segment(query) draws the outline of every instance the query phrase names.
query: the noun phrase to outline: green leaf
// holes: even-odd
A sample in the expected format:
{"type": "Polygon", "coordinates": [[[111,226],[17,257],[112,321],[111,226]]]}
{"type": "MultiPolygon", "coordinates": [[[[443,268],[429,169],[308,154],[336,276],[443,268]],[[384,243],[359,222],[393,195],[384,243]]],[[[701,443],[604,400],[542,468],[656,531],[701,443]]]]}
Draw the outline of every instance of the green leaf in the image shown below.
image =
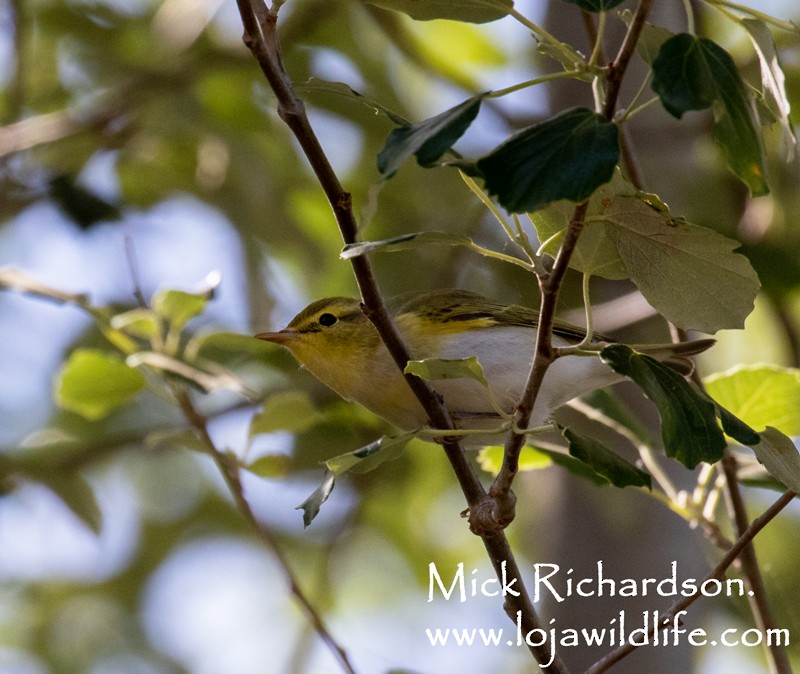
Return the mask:
{"type": "Polygon", "coordinates": [[[562,198],[577,202],[587,198],[601,185],[609,181],[619,158],[618,129],[602,116],[584,108],[576,108],[518,132],[477,162],[477,168],[484,177],[486,190],[497,198],[500,204],[510,212],[532,212],[562,198]]]}
{"type": "Polygon", "coordinates": [[[791,162],[796,150],[797,140],[792,127],[790,119],[791,106],[787,94],[785,84],[785,76],[779,60],[775,43],[772,33],[763,21],[749,18],[741,19],[741,24],[748,33],[758,57],[761,71],[761,77],[764,102],[769,110],[781,126],[784,148],[787,162],[791,162]]]}
{"type": "Polygon", "coordinates": [[[628,274],[651,305],[677,326],[713,333],[720,329],[743,327],[745,319],[752,310],[760,285],[756,274],[746,257],[732,251],[741,244],[710,229],[676,220],[666,211],[653,205],[646,195],[632,191],[604,200],[604,211],[596,217],[604,221],[607,235],[612,239],[628,274]]]}
{"type": "Polygon", "coordinates": [[[596,473],[614,486],[622,488],[628,486],[632,486],[652,488],[650,475],[623,458],[595,439],[581,435],[568,428],[560,427],[562,434],[568,443],[570,455],[589,466],[596,473]]]}
{"type": "MultiPolygon", "coordinates": [[[[631,185],[621,178],[619,171],[615,171],[613,180],[597,189],[589,200],[584,229],[570,260],[570,267],[586,274],[616,280],[627,279],[629,275],[616,248],[614,241],[608,236],[605,223],[596,220],[604,214],[609,200],[616,197],[621,190],[633,189],[631,185]]],[[[555,257],[561,242],[561,237],[554,236],[567,229],[575,207],[574,203],[566,201],[557,201],[529,215],[540,241],[549,241],[543,251],[555,257]]]]}
{"type": "Polygon", "coordinates": [[[738,366],[724,373],[715,374],[703,379],[706,389],[712,398],[750,426],[757,428],[772,426],[790,436],[800,435],[800,370],[768,365],[738,366]]]}
{"type": "Polygon", "coordinates": [[[402,12],[417,20],[447,19],[472,23],[482,23],[489,22],[505,17],[513,8],[513,0],[366,0],[371,4],[387,9],[402,12]]]}
{"type": "Polygon", "coordinates": [[[771,474],[782,482],[790,489],[796,493],[800,493],[800,454],[791,439],[776,429],[768,426],[761,434],[761,442],[753,447],[756,456],[771,474]]]}
{"type": "Polygon", "coordinates": [[[154,296],[151,303],[154,312],[161,318],[169,322],[174,329],[181,329],[192,318],[202,313],[208,301],[212,299],[216,288],[220,282],[220,277],[217,272],[213,272],[205,279],[205,288],[198,292],[193,293],[177,290],[160,290],[154,296]]]}
{"type": "Polygon", "coordinates": [[[63,408],[77,413],[90,420],[98,420],[127,402],[145,387],[145,379],[139,371],[125,364],[116,355],[94,349],[79,349],[74,351],[56,376],[55,385],[55,396],[57,404],[63,408]]]}
{"type": "Polygon", "coordinates": [[[254,416],[250,424],[249,437],[252,438],[258,435],[280,431],[295,433],[300,433],[317,424],[324,419],[324,415],[316,408],[306,393],[299,391],[290,391],[272,395],[267,399],[262,410],[254,416]]]}
{"type": "Polygon", "coordinates": [[[110,324],[112,328],[133,336],[147,339],[158,335],[160,331],[159,322],[155,314],[152,310],[143,308],[137,308],[112,316],[110,324]]]}
{"type": "Polygon", "coordinates": [[[690,469],[702,461],[712,463],[721,459],[726,445],[723,433],[717,422],[715,405],[677,373],[652,358],[637,353],[627,345],[613,344],[603,349],[600,357],[615,371],[632,379],[655,404],[661,418],[661,432],[667,455],[678,460],[690,469]]]}
{"type": "Polygon", "coordinates": [[[624,0],[562,0],[565,2],[576,5],[585,11],[598,13],[610,10],[620,4],[624,0]]]}
{"type": "Polygon", "coordinates": [[[731,169],[748,187],[754,196],[768,193],[764,153],[760,136],[755,124],[753,106],[733,60],[725,50],[711,40],[680,33],[663,43],[653,64],[653,89],[660,97],[663,105],[673,116],[680,118],[686,111],[714,108],[714,136],[721,146],[731,169]]]}
{"type": "Polygon", "coordinates": [[[408,120],[393,111],[370,98],[363,95],[345,83],[328,81],[313,77],[306,81],[294,84],[295,92],[301,95],[309,93],[319,93],[332,94],[354,100],[368,108],[374,113],[384,115],[394,123],[401,126],[411,124],[408,120]]]}
{"type": "Polygon", "coordinates": [[[415,375],[423,379],[431,381],[466,378],[473,379],[488,388],[489,384],[484,375],[483,369],[476,356],[459,359],[451,359],[431,358],[408,361],[403,373],[415,375]]]}
{"type": "MultiPolygon", "coordinates": [[[[545,468],[553,464],[552,458],[545,452],[535,447],[524,445],[520,452],[518,468],[522,472],[545,468]]],[[[504,453],[504,446],[488,446],[480,449],[477,455],[476,460],[482,469],[494,475],[498,474],[502,465],[504,453]]]]}
{"type": "Polygon", "coordinates": [[[377,158],[378,170],[385,179],[393,176],[405,160],[415,154],[419,165],[427,167],[433,165],[464,133],[478,114],[481,103],[486,94],[479,94],[436,116],[415,124],[403,126],[392,131],[377,158]]]}
{"type": "Polygon", "coordinates": [[[288,473],[291,465],[291,457],[285,454],[267,454],[248,464],[241,466],[246,470],[260,477],[269,478],[285,477],[288,473]]]}

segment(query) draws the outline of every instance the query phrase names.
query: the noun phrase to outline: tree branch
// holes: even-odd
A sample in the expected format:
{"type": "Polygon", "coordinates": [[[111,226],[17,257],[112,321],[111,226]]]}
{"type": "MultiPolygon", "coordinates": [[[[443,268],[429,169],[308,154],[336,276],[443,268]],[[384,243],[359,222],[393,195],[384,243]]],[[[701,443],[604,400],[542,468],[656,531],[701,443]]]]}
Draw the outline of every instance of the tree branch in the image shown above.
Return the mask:
{"type": "MultiPolygon", "coordinates": [[[[528,427],[531,414],[547,371],[557,356],[552,343],[552,331],[559,291],[568,268],[570,260],[583,229],[588,201],[576,206],[550,273],[538,275],[541,297],[539,323],[534,357],[525,389],[517,407],[515,422],[519,428],[528,427]]],[[[602,113],[609,121],[613,120],[622,81],[649,12],[653,0],[640,0],[615,60],[608,67],[606,94],[602,113]]],[[[506,524],[514,518],[515,499],[511,490],[519,465],[519,456],[526,437],[511,430],[506,440],[502,467],[488,493],[495,500],[496,519],[506,524]]]]}
{"type": "MultiPolygon", "coordinates": [[[[306,116],[303,103],[295,94],[290,80],[283,67],[277,30],[277,3],[268,9],[261,0],[237,0],[244,28],[244,42],[253,53],[277,99],[278,113],[288,126],[301,146],[331,206],[345,244],[356,242],[358,232],[350,195],[343,189],[306,116]]],[[[512,619],[521,611],[523,630],[544,629],[525,588],[513,554],[500,524],[494,517],[494,508],[459,441],[446,436],[442,442],[444,450],[467,501],[471,531],[481,537],[496,573],[500,577],[504,561],[506,575],[517,579],[518,597],[510,595],[506,598],[505,610],[512,619]]],[[[401,371],[411,359],[411,355],[390,317],[379,290],[370,262],[365,255],[350,259],[362,299],[362,309],[374,326],[401,371]]],[[[428,416],[431,427],[443,430],[454,430],[455,426],[440,398],[427,381],[406,374],[405,379],[428,416]]],[[[551,663],[548,672],[564,674],[568,671],[558,655],[553,653],[549,644],[528,647],[538,663],[551,663]]]]}
{"type": "MultiPolygon", "coordinates": [[[[787,491],[761,515],[755,519],[718,563],[703,580],[703,582],[710,580],[720,580],[724,577],[727,570],[745,548],[749,546],[756,535],[773,519],[795,498],[796,494],[791,491],[787,491]]],[[[640,647],[627,643],[610,652],[587,670],[585,674],[600,674],[640,647]]],[[[672,605],[666,613],[662,625],[653,625],[648,632],[648,637],[653,635],[657,630],[672,623],[678,613],[686,609],[703,595],[698,591],[691,595],[683,597],[672,605]]],[[[698,586],[702,586],[702,582],[698,586]]]]}
{"type": "Polygon", "coordinates": [[[310,623],[337,660],[343,670],[349,674],[356,674],[346,652],[337,642],[328,629],[316,608],[300,587],[299,583],[272,532],[257,520],[245,496],[238,465],[232,456],[218,450],[209,434],[206,419],[196,409],[187,391],[183,388],[173,387],[173,393],[187,421],[196,430],[208,453],[215,463],[227,486],[239,511],[277,562],[282,571],[290,592],[303,609],[310,623]]]}

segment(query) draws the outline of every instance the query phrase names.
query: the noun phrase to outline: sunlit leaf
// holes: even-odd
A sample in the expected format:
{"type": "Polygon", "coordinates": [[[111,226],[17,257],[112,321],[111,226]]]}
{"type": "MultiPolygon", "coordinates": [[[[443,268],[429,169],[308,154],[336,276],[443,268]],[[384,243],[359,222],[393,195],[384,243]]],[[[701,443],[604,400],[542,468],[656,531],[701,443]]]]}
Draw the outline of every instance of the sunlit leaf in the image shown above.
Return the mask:
{"type": "Polygon", "coordinates": [[[492,21],[505,17],[513,8],[513,0],[366,0],[371,4],[387,9],[402,12],[417,20],[447,19],[473,23],[483,23],[492,21]]]}
{"type": "Polygon", "coordinates": [[[711,40],[687,34],[678,34],[663,43],[653,64],[653,88],[659,96],[665,108],[674,116],[680,118],[685,111],[712,108],[714,113],[714,136],[721,146],[731,169],[748,187],[754,196],[768,193],[764,152],[760,135],[755,125],[753,106],[733,60],[727,52],[711,40]]]}
{"type": "Polygon", "coordinates": [[[627,346],[620,344],[613,344],[603,349],[600,357],[616,371],[632,379],[656,406],[661,418],[661,432],[667,455],[678,460],[690,469],[701,462],[713,463],[721,459],[726,445],[723,433],[717,421],[715,406],[709,399],[694,388],[680,375],[652,358],[637,353],[627,346]]]}
{"type": "Polygon", "coordinates": [[[294,83],[294,90],[301,95],[308,93],[320,93],[331,94],[347,98],[364,105],[375,113],[384,115],[394,123],[400,126],[409,125],[409,121],[395,112],[370,98],[363,95],[345,83],[328,81],[317,78],[311,78],[304,82],[294,83]]]}
{"type": "Polygon", "coordinates": [[[469,378],[479,382],[486,387],[490,386],[484,375],[483,368],[475,356],[461,359],[451,359],[431,358],[409,361],[403,371],[408,374],[412,374],[424,379],[432,381],[451,379],[469,378]]]}
{"type": "MultiPolygon", "coordinates": [[[[518,464],[519,470],[523,472],[545,468],[551,466],[553,462],[552,458],[547,454],[535,447],[524,445],[519,454],[518,464]]],[[[498,474],[502,465],[504,453],[504,446],[490,446],[484,447],[478,452],[476,460],[482,469],[494,475],[498,474]]]]}
{"type": "Polygon", "coordinates": [[[477,168],[484,177],[486,191],[497,198],[500,204],[510,212],[532,212],[555,201],[566,199],[577,202],[586,199],[601,185],[609,181],[619,158],[618,129],[601,115],[584,108],[575,108],[561,113],[545,121],[518,132],[477,162],[477,168]]]}
{"type": "Polygon", "coordinates": [[[257,435],[281,431],[300,433],[315,425],[324,419],[324,415],[316,408],[306,393],[299,391],[290,391],[271,395],[267,399],[261,411],[254,416],[250,425],[249,434],[251,438],[257,435]]]}
{"type": "Polygon", "coordinates": [[[568,443],[570,455],[588,466],[598,475],[616,487],[637,486],[651,488],[651,478],[649,474],[641,470],[595,439],[577,433],[571,429],[562,427],[562,434],[568,443]]]}
{"type": "Polygon", "coordinates": [[[158,319],[152,310],[141,308],[137,308],[126,312],[112,316],[110,323],[112,328],[137,337],[146,338],[156,337],[159,333],[160,327],[158,319]]]}
{"type": "Polygon", "coordinates": [[[407,159],[414,155],[421,166],[432,166],[460,138],[476,117],[485,94],[481,94],[472,97],[458,105],[436,116],[415,124],[403,126],[392,131],[377,158],[378,169],[384,178],[390,178],[407,159]]]}
{"type": "Polygon", "coordinates": [[[161,318],[168,321],[174,328],[180,329],[192,318],[202,313],[208,301],[213,298],[213,294],[221,279],[218,273],[212,272],[205,281],[205,286],[201,291],[193,293],[177,290],[168,289],[157,292],[151,302],[153,310],[161,318]]]}
{"type": "Polygon", "coordinates": [[[790,436],[800,435],[800,370],[770,365],[737,366],[726,372],[709,376],[704,381],[707,391],[715,400],[749,425],[757,429],[772,426],[790,436]]]}
{"type": "Polygon", "coordinates": [[[55,385],[55,397],[59,406],[77,413],[90,420],[100,419],[127,402],[145,387],[145,379],[139,371],[127,365],[117,355],[94,349],[79,349],[74,351],[56,376],[55,385]]]}

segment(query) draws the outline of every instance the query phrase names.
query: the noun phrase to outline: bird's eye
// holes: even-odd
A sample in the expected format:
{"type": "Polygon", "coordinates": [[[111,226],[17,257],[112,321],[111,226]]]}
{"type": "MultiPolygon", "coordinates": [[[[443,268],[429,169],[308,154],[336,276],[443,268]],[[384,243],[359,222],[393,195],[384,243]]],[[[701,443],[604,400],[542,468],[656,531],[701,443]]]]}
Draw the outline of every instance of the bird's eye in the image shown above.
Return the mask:
{"type": "Polygon", "coordinates": [[[339,319],[333,314],[327,312],[320,315],[318,320],[319,324],[325,327],[329,327],[334,325],[339,319]]]}

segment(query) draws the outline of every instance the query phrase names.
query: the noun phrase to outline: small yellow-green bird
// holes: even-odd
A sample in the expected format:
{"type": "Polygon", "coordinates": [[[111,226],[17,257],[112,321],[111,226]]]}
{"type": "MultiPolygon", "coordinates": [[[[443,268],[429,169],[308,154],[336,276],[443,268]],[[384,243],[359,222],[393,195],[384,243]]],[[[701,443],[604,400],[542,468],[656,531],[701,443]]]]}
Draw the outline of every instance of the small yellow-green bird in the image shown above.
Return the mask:
{"type": "MultiPolygon", "coordinates": [[[[538,323],[538,312],[521,306],[505,304],[458,288],[404,294],[386,303],[390,313],[414,359],[438,358],[454,360],[477,357],[495,400],[495,406],[484,385],[470,378],[438,380],[434,385],[457,425],[464,429],[498,428],[496,405],[509,414],[515,409],[527,380],[532,361],[538,323]]],[[[282,331],[257,334],[257,338],[285,346],[311,374],[342,397],[360,404],[402,430],[415,430],[425,426],[428,418],[373,326],[361,310],[358,298],[333,297],[315,301],[299,313],[282,331]]],[[[559,358],[549,367],[532,413],[531,426],[546,424],[554,410],[577,396],[624,379],[594,355],[570,355],[559,358]]],[[[688,357],[706,350],[715,342],[711,338],[672,344],[649,345],[633,347],[687,374],[694,367],[688,357]]],[[[554,345],[563,346],[579,343],[587,334],[582,328],[557,320],[554,331],[554,345]]],[[[482,433],[469,444],[491,444],[482,433]]],[[[597,334],[592,340],[593,345],[611,341],[597,334]]]]}

